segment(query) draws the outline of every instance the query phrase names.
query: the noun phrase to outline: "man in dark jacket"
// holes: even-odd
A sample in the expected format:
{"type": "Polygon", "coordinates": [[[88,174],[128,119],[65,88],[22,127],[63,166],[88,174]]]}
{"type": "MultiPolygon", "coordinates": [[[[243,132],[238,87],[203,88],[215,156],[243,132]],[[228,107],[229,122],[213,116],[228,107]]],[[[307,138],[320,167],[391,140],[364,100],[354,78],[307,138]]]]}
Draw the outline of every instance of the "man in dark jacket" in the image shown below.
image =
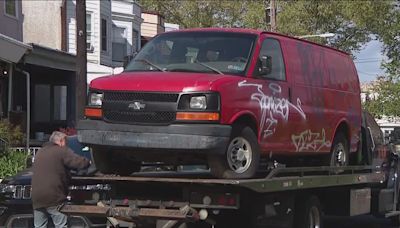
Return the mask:
{"type": "Polygon", "coordinates": [[[66,135],[61,132],[55,131],[51,136],[48,143],[44,144],[42,148],[38,152],[35,157],[35,161],[33,165],[32,188],[32,201],[34,212],[34,224],[35,228],[47,227],[48,221],[48,217],[50,216],[56,228],[67,227],[67,216],[58,211],[58,207],[65,202],[68,192],[70,173],[70,169],[74,169],[77,170],[87,168],[90,164],[89,160],[76,154],[66,146],[66,135]]]}

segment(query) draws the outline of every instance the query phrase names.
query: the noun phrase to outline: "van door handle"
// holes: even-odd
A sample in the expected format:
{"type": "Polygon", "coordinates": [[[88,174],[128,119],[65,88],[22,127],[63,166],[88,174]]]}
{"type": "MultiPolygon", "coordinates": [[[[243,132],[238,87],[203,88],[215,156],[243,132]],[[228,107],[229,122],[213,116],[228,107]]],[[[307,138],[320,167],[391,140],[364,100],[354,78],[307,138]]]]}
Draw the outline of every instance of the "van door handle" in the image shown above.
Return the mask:
{"type": "Polygon", "coordinates": [[[292,92],[290,87],[288,87],[288,101],[291,102],[292,102],[292,92]]]}

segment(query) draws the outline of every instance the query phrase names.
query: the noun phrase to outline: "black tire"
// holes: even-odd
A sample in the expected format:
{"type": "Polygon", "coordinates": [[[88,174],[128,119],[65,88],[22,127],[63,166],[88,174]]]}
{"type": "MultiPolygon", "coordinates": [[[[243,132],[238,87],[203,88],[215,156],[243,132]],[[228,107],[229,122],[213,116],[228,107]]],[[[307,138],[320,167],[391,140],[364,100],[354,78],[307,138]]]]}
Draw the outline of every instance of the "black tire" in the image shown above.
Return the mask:
{"type": "Polygon", "coordinates": [[[136,172],[140,171],[141,167],[141,163],[136,161],[130,161],[122,158],[118,158],[115,156],[113,156],[113,153],[104,149],[96,148],[92,148],[92,158],[97,170],[101,172],[103,174],[114,174],[116,175],[127,176],[135,172],[136,172]]]}
{"type": "Polygon", "coordinates": [[[321,205],[317,197],[313,196],[309,196],[311,197],[298,197],[295,204],[295,210],[294,214],[293,227],[296,228],[322,228],[323,226],[323,212],[321,208],[321,205]]]}
{"type": "Polygon", "coordinates": [[[260,156],[260,149],[257,138],[254,132],[250,127],[238,125],[233,127],[232,133],[224,155],[225,156],[210,156],[208,162],[211,172],[214,176],[218,178],[233,179],[241,179],[250,178],[254,177],[257,171],[259,166],[260,156]]]}
{"type": "Polygon", "coordinates": [[[348,140],[344,133],[343,132],[339,132],[335,135],[331,148],[331,150],[328,161],[328,165],[332,167],[344,167],[348,165],[349,163],[349,145],[348,140]]]}

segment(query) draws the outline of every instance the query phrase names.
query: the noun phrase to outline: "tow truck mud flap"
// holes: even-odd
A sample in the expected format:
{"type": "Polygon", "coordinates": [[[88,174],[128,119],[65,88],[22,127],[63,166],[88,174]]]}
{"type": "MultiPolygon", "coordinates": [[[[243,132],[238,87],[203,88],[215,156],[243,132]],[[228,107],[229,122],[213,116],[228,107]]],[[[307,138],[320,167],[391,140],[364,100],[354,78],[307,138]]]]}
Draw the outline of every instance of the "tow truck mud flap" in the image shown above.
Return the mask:
{"type": "Polygon", "coordinates": [[[169,220],[190,221],[195,221],[199,220],[199,215],[197,211],[187,205],[182,207],[179,209],[170,209],[148,208],[141,208],[119,207],[100,206],[88,205],[90,206],[82,205],[65,205],[60,208],[60,212],[71,215],[86,215],[104,217],[111,217],[123,220],[131,221],[135,220],[146,219],[152,219],[156,220],[161,219],[169,220]]]}

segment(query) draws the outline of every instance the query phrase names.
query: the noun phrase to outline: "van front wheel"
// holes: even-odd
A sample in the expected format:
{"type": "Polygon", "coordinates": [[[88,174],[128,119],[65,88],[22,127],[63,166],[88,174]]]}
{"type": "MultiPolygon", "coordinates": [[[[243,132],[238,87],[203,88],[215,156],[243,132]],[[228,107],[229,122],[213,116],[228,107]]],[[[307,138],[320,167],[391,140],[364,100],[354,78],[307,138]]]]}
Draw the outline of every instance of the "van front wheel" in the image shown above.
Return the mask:
{"type": "Polygon", "coordinates": [[[257,138],[254,132],[250,127],[242,126],[234,126],[231,137],[228,145],[224,155],[222,156],[210,156],[208,162],[213,175],[219,178],[234,179],[241,179],[254,177],[257,171],[259,165],[260,155],[260,151],[258,143],[257,138]]]}

